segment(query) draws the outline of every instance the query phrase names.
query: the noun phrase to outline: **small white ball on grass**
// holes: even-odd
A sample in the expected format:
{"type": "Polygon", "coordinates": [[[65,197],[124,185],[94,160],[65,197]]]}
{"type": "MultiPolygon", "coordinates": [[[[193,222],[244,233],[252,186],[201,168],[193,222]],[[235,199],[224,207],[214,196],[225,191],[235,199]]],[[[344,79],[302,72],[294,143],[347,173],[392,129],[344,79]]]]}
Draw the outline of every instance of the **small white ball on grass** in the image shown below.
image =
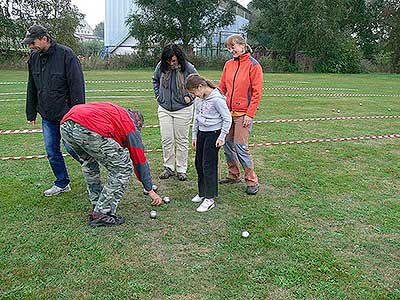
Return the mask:
{"type": "Polygon", "coordinates": [[[163,198],[164,203],[169,204],[170,202],[170,198],[166,196],[163,198]]]}
{"type": "Polygon", "coordinates": [[[249,233],[248,231],[243,231],[241,235],[242,235],[243,238],[248,238],[250,234],[249,233]]]}
{"type": "Polygon", "coordinates": [[[150,213],[150,218],[155,219],[157,216],[157,212],[155,210],[151,210],[150,213]]]}

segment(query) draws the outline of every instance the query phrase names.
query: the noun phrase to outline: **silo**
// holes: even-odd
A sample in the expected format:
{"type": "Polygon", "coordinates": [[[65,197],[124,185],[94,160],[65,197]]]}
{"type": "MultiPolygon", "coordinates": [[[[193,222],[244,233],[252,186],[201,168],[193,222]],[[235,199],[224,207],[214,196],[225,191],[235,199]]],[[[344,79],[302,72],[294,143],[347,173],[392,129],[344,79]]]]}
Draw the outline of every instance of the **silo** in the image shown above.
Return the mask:
{"type": "Polygon", "coordinates": [[[136,9],[136,5],[133,0],[105,0],[105,12],[104,35],[104,40],[106,51],[110,54],[116,46],[117,47],[126,40],[129,35],[129,31],[125,23],[128,16],[135,7],[136,9]]]}

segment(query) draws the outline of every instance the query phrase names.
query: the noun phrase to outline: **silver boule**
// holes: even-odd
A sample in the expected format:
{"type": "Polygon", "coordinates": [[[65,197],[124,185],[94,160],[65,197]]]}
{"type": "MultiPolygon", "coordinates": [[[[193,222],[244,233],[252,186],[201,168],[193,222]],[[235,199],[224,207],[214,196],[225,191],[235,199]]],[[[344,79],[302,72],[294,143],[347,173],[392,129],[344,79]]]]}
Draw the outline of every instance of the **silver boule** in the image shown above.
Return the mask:
{"type": "Polygon", "coordinates": [[[242,235],[243,239],[244,238],[250,237],[248,236],[250,235],[248,231],[243,231],[241,235],[242,235]]]}
{"type": "Polygon", "coordinates": [[[155,219],[157,216],[157,212],[155,210],[151,210],[150,213],[150,218],[155,219]]]}

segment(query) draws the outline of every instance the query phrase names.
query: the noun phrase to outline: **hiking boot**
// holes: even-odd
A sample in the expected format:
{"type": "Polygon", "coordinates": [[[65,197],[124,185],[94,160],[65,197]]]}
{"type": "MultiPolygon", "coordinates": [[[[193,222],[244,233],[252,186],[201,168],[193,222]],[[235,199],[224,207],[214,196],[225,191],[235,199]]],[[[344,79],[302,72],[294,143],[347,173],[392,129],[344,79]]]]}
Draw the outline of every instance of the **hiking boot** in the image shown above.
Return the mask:
{"type": "Polygon", "coordinates": [[[198,212],[205,212],[210,210],[215,207],[215,203],[213,199],[209,199],[205,198],[205,199],[202,203],[196,210],[198,212]]]}
{"type": "Polygon", "coordinates": [[[219,184],[229,184],[240,183],[241,179],[240,178],[236,179],[231,178],[227,177],[222,179],[219,182],[219,184]]]}
{"type": "Polygon", "coordinates": [[[89,223],[90,226],[95,227],[105,226],[107,227],[120,225],[124,223],[124,218],[121,216],[117,216],[110,213],[105,214],[99,213],[93,213],[91,217],[92,220],[89,223]]]}
{"type": "Polygon", "coordinates": [[[201,197],[197,194],[196,196],[191,199],[192,202],[197,203],[202,202],[205,198],[206,197],[201,197]]]}
{"type": "Polygon", "coordinates": [[[44,191],[44,195],[48,197],[57,195],[64,192],[68,192],[72,190],[71,189],[69,183],[66,187],[62,188],[55,185],[53,186],[49,189],[44,191]]]}
{"type": "Polygon", "coordinates": [[[175,175],[175,172],[169,168],[168,167],[164,167],[164,169],[162,173],[160,174],[159,178],[162,179],[168,179],[170,177],[175,175]]]}
{"type": "Polygon", "coordinates": [[[259,192],[259,185],[258,183],[254,186],[247,186],[246,191],[246,193],[250,195],[254,195],[257,194],[258,190],[259,192]]]}
{"type": "Polygon", "coordinates": [[[177,175],[179,181],[186,181],[187,179],[187,174],[182,172],[178,172],[177,175]]]}

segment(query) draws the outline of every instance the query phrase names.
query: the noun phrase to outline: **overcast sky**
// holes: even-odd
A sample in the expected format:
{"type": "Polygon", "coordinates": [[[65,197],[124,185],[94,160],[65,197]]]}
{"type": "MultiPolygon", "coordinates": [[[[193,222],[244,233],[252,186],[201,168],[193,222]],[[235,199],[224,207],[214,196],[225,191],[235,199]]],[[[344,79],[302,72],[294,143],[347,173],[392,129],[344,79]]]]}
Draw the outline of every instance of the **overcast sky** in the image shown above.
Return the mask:
{"type": "MultiPolygon", "coordinates": [[[[93,29],[99,23],[103,21],[104,21],[105,11],[105,0],[71,0],[73,4],[75,4],[79,9],[82,13],[86,15],[86,20],[93,29]]],[[[239,0],[238,2],[244,6],[246,7],[250,0],[239,0]]]]}

